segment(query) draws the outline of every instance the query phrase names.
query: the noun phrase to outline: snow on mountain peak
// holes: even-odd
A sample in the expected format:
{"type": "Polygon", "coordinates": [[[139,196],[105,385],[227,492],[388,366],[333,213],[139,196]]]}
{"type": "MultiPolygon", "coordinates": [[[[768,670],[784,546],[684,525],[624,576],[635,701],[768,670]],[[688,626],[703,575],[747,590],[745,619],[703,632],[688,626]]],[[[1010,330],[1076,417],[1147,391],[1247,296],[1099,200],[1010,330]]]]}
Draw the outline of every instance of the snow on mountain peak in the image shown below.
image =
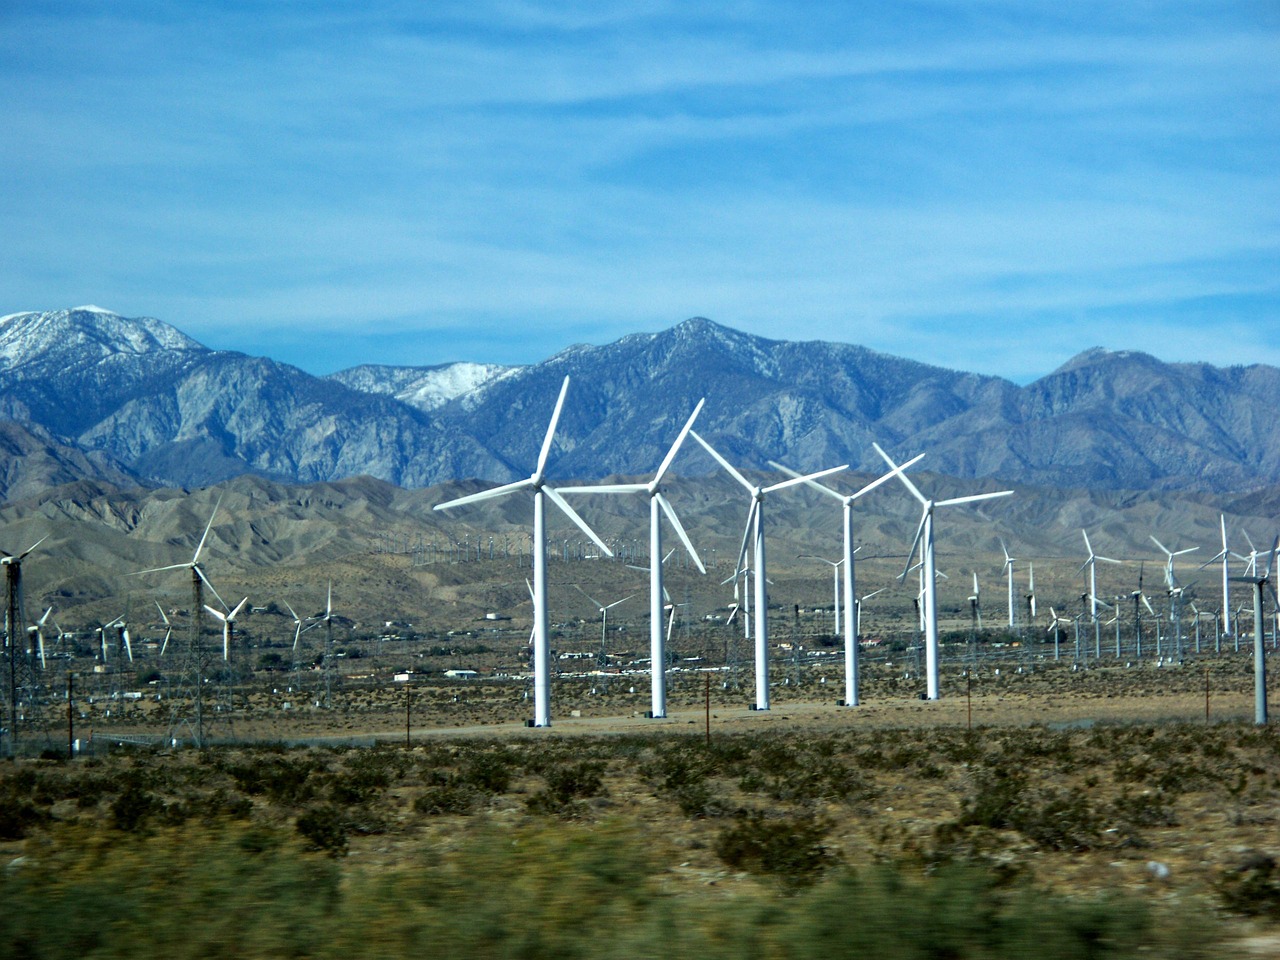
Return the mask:
{"type": "Polygon", "coordinates": [[[64,310],[10,314],[0,321],[0,367],[11,369],[35,362],[50,362],[62,365],[87,362],[98,362],[108,357],[121,354],[138,355],[164,350],[203,351],[204,347],[172,326],[151,318],[126,318],[100,307],[89,305],[64,310]]]}

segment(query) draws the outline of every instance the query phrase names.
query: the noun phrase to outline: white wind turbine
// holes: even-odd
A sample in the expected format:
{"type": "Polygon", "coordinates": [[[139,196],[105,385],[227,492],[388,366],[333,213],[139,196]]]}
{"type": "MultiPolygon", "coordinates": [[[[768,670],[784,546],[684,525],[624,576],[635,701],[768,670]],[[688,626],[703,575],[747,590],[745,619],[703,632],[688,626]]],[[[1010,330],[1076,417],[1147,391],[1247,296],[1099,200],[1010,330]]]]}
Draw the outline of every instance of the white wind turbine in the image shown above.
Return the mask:
{"type": "Polygon", "coordinates": [[[1028,567],[1029,575],[1028,592],[1026,596],[1028,612],[1028,621],[1029,625],[1034,624],[1037,615],[1036,604],[1036,597],[1034,587],[1034,567],[1032,562],[1028,562],[1028,567]]]}
{"type": "MultiPolygon", "coordinates": [[[[572,586],[595,606],[601,618],[601,659],[604,658],[607,630],[608,611],[632,598],[635,594],[627,596],[608,604],[604,604],[589,595],[576,584],[572,586]]],[[[659,621],[660,627],[662,618],[660,614],[659,621]]]]}
{"type": "Polygon", "coordinates": [[[29,633],[34,633],[37,643],[38,654],[42,670],[47,668],[46,653],[43,633],[43,629],[52,613],[53,607],[49,605],[46,609],[43,614],[29,629],[29,633]]]}
{"type": "Polygon", "coordinates": [[[294,653],[296,653],[299,643],[300,635],[303,631],[303,621],[286,600],[283,602],[292,618],[295,629],[295,634],[292,647],[294,653]]]}
{"type": "Polygon", "coordinates": [[[166,632],[160,648],[159,655],[163,656],[166,651],[172,632],[172,625],[165,611],[158,601],[153,600],[159,612],[166,627],[166,632]]]}
{"type": "Polygon", "coordinates": [[[812,559],[831,566],[833,578],[833,631],[835,635],[840,635],[840,588],[839,571],[845,560],[834,561],[815,555],[797,555],[797,559],[812,559]]]}
{"type": "Polygon", "coordinates": [[[1222,548],[1220,552],[1201,566],[1200,569],[1204,569],[1214,563],[1220,561],[1222,565],[1222,589],[1223,597],[1222,632],[1229,636],[1233,634],[1230,607],[1230,586],[1229,562],[1232,554],[1228,546],[1225,525],[1225,515],[1220,513],[1220,521],[1222,548]]]}
{"type": "Polygon", "coordinates": [[[922,506],[922,516],[902,576],[906,576],[917,548],[921,550],[924,569],[924,603],[927,685],[927,697],[932,701],[940,698],[936,596],[934,527],[935,507],[977,502],[1011,495],[1014,491],[1008,490],[971,495],[936,501],[924,496],[882,448],[873,443],[875,449],[890,467],[898,471],[896,475],[922,506]]]}
{"type": "Polygon", "coordinates": [[[249,598],[245,597],[232,609],[225,613],[205,604],[205,609],[223,624],[223,656],[224,662],[228,662],[230,658],[230,652],[234,627],[234,622],[246,604],[249,598]]]}
{"type": "Polygon", "coordinates": [[[1014,578],[1014,564],[1016,559],[1009,554],[1002,538],[1000,538],[1000,543],[1004,557],[1003,569],[1007,578],[1008,602],[1008,625],[1011,631],[1015,628],[1014,578]]]}
{"type": "Polygon", "coordinates": [[[666,675],[661,665],[666,663],[666,641],[662,627],[664,606],[663,563],[666,558],[663,551],[661,517],[664,513],[700,572],[705,574],[705,568],[675,512],[661,490],[661,483],[705,403],[705,399],[700,399],[651,479],[647,483],[610,484],[587,487],[565,487],[558,490],[562,494],[585,493],[625,494],[642,493],[649,498],[650,526],[649,568],[650,580],[650,656],[652,669],[651,682],[651,717],[658,718],[666,717],[666,675]]]}
{"type": "Polygon", "coordinates": [[[695,440],[738,482],[748,491],[751,501],[737,564],[739,570],[745,565],[748,546],[752,547],[754,573],[755,639],[755,662],[756,710],[768,710],[770,706],[768,656],[767,576],[764,515],[763,505],[767,494],[847,469],[847,464],[765,486],[755,485],[748,480],[695,431],[689,431],[695,440]]]}
{"type": "Polygon", "coordinates": [[[1268,708],[1266,682],[1265,621],[1263,613],[1264,599],[1264,588],[1269,589],[1280,607],[1280,599],[1276,595],[1276,590],[1272,578],[1272,563],[1280,546],[1280,535],[1277,535],[1271,549],[1266,555],[1267,559],[1265,571],[1260,575],[1256,571],[1251,575],[1232,578],[1237,581],[1251,583],[1254,587],[1254,668],[1255,690],[1255,725],[1264,725],[1268,724],[1268,708]]]}
{"type": "Polygon", "coordinates": [[[864,603],[885,590],[887,588],[880,588],[855,600],[854,613],[855,636],[862,636],[861,623],[862,608],[864,603]]]}
{"type": "MultiPolygon", "coordinates": [[[[1060,627],[1063,623],[1069,625],[1075,622],[1072,618],[1067,617],[1063,617],[1057,614],[1052,605],[1050,608],[1051,618],[1051,622],[1046,632],[1052,633],[1054,640],[1054,660],[1060,659],[1060,627]]],[[[1078,641],[1078,625],[1077,627],[1077,643],[1078,641]]]]}
{"type": "Polygon", "coordinates": [[[973,623],[973,629],[975,633],[981,631],[982,627],[980,601],[980,589],[976,571],[971,571],[973,580],[973,593],[968,599],[971,609],[971,616],[973,623]]]}
{"type": "MultiPolygon", "coordinates": [[[[886,482],[897,473],[919,461],[925,454],[921,454],[867,484],[851,494],[842,494],[811,479],[804,478],[807,485],[841,501],[843,509],[843,557],[840,562],[844,567],[844,604],[846,611],[845,634],[845,698],[841,704],[846,706],[856,706],[860,704],[860,672],[857,623],[850,620],[849,611],[853,610],[856,600],[856,584],[854,535],[853,530],[853,503],[867,493],[886,482]]],[[[801,477],[800,473],[771,460],[770,465],[795,478],[801,477]]],[[[838,621],[835,632],[839,632],[838,621]]]]}
{"type": "Polygon", "coordinates": [[[104,625],[102,639],[103,660],[105,664],[107,657],[106,632],[109,628],[117,630],[118,643],[124,650],[130,663],[134,661],[131,644],[131,636],[125,613],[104,625]]]}
{"type": "Polygon", "coordinates": [[[532,724],[537,727],[550,726],[550,689],[549,628],[547,598],[546,565],[545,500],[550,499],[569,519],[589,536],[606,556],[613,556],[608,547],[555,489],[546,485],[545,469],[569,384],[569,377],[565,376],[533,473],[528,478],[436,505],[437,511],[496,498],[518,491],[529,490],[533,495],[533,562],[535,715],[532,724]]]}
{"type": "Polygon", "coordinates": [[[1088,555],[1087,559],[1080,565],[1079,572],[1083,572],[1087,567],[1089,578],[1089,591],[1090,615],[1095,624],[1097,623],[1097,608],[1099,601],[1097,594],[1096,579],[1096,563],[1100,561],[1110,563],[1120,563],[1121,561],[1095,554],[1093,550],[1086,531],[1082,527],[1082,533],[1088,555]]]}

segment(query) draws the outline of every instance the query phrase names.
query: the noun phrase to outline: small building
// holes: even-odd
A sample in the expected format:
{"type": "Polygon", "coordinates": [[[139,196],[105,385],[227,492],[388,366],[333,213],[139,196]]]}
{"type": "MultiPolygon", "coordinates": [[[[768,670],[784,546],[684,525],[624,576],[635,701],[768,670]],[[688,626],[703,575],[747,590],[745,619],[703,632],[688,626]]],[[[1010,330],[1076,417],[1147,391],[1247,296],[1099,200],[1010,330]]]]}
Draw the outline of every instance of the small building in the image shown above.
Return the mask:
{"type": "Polygon", "coordinates": [[[445,677],[451,679],[471,679],[479,676],[478,671],[471,669],[449,669],[444,672],[445,677]]]}

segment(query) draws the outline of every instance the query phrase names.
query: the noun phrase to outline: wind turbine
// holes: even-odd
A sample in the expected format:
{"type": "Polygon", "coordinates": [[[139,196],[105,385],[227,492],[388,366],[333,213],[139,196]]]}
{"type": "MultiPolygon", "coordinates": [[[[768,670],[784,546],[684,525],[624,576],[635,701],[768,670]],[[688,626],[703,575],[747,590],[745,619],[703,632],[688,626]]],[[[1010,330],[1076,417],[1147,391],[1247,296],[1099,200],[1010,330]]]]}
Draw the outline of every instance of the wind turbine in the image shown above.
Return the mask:
{"type": "Polygon", "coordinates": [[[840,589],[839,570],[845,560],[834,561],[815,555],[797,555],[797,559],[812,559],[831,566],[833,578],[833,633],[838,636],[840,632],[840,589]]]}
{"type": "MultiPolygon", "coordinates": [[[[605,651],[608,611],[632,598],[634,594],[608,604],[604,604],[589,595],[578,584],[572,585],[596,607],[601,619],[601,636],[600,657],[601,663],[605,658],[605,651]]],[[[660,614],[659,619],[659,626],[661,627],[662,619],[660,614]]]]}
{"type": "Polygon", "coordinates": [[[1034,567],[1032,562],[1028,562],[1029,577],[1028,592],[1026,596],[1028,612],[1029,623],[1033,623],[1037,615],[1036,608],[1036,599],[1034,587],[1034,567]]]}
{"type": "MultiPolygon", "coordinates": [[[[1046,632],[1053,634],[1054,640],[1054,660],[1060,659],[1060,625],[1065,624],[1071,624],[1076,622],[1072,618],[1059,616],[1051,605],[1050,609],[1051,617],[1051,622],[1046,632]]],[[[1077,647],[1078,645],[1078,626],[1077,628],[1077,647]]]]}
{"type": "Polygon", "coordinates": [[[935,501],[924,496],[882,448],[873,443],[875,449],[890,467],[898,471],[896,475],[922,506],[922,515],[902,577],[905,578],[917,549],[921,551],[925,572],[924,613],[926,625],[926,650],[927,696],[930,700],[940,699],[935,569],[934,514],[936,507],[978,502],[1011,495],[1012,490],[984,493],[935,501]]]}
{"type": "Polygon", "coordinates": [[[1233,631],[1230,609],[1230,587],[1229,562],[1232,554],[1228,546],[1225,525],[1225,515],[1220,513],[1220,522],[1222,549],[1219,553],[1202,565],[1199,569],[1204,569],[1219,560],[1222,564],[1222,575],[1223,613],[1222,632],[1231,635],[1233,631]]]}
{"type": "Polygon", "coordinates": [[[5,569],[7,590],[5,622],[8,649],[10,750],[15,753],[18,716],[17,707],[20,672],[30,671],[31,666],[27,660],[27,637],[19,642],[23,629],[21,571],[22,561],[48,537],[42,537],[20,554],[12,554],[0,547],[0,563],[5,569]]]}
{"type": "Polygon", "coordinates": [[[971,571],[973,580],[973,593],[968,599],[971,610],[972,628],[975,636],[982,628],[980,605],[980,589],[976,571],[971,571]]]}
{"type": "Polygon", "coordinates": [[[1096,582],[1096,562],[1101,561],[1116,564],[1122,561],[1095,554],[1088,537],[1087,531],[1082,528],[1082,534],[1086,547],[1088,557],[1080,567],[1078,572],[1083,572],[1087,567],[1089,578],[1089,590],[1090,616],[1096,625],[1098,600],[1096,582]]]}
{"type": "Polygon", "coordinates": [[[130,663],[134,661],[131,644],[131,636],[129,632],[126,612],[103,626],[103,661],[106,662],[106,630],[111,629],[117,630],[117,649],[123,648],[130,663]]]}
{"type": "MultiPolygon", "coordinates": [[[[1016,559],[1009,554],[1002,538],[1000,538],[1000,543],[1004,557],[1003,569],[1007,578],[1008,602],[1008,625],[1011,632],[1015,629],[1014,577],[1013,567],[1016,559]]],[[[1034,612],[1030,617],[1034,620],[1034,612]]]]}
{"type": "Polygon", "coordinates": [[[1236,581],[1252,583],[1254,587],[1254,663],[1255,697],[1255,725],[1264,725],[1268,724],[1268,709],[1266,683],[1265,620],[1263,613],[1264,597],[1264,587],[1270,590],[1274,599],[1280,604],[1272,578],[1272,563],[1280,546],[1280,535],[1277,535],[1272,547],[1268,553],[1265,571],[1259,576],[1255,570],[1254,575],[1231,578],[1236,581]]]}
{"type": "Polygon", "coordinates": [[[569,377],[565,376],[533,473],[528,478],[435,505],[437,511],[496,498],[518,491],[529,490],[533,495],[533,559],[535,714],[533,721],[535,727],[550,726],[550,670],[546,570],[545,501],[549,499],[576,525],[587,534],[606,556],[612,556],[610,549],[555,489],[546,485],[545,469],[569,384],[569,377]]]}
{"type": "Polygon", "coordinates": [[[245,597],[232,609],[225,613],[207,605],[204,609],[222,623],[223,645],[223,656],[224,662],[228,662],[231,647],[234,621],[247,603],[249,598],[245,597]]]}
{"type": "Polygon", "coordinates": [[[885,590],[887,588],[880,588],[857,599],[854,608],[855,613],[854,618],[855,636],[861,636],[861,617],[863,604],[867,601],[885,590]]]}
{"type": "Polygon", "coordinates": [[[166,632],[158,655],[163,656],[165,652],[172,633],[172,625],[165,611],[158,601],[153,601],[159,612],[166,627],[166,632]]]}
{"type": "Polygon", "coordinates": [[[43,634],[43,629],[49,618],[54,607],[48,606],[41,617],[32,626],[28,628],[28,632],[35,634],[40,664],[42,669],[47,669],[46,653],[43,634]]]}
{"type": "Polygon", "coordinates": [[[136,572],[130,575],[142,575],[173,570],[190,569],[193,599],[190,644],[192,697],[195,715],[195,737],[197,747],[204,747],[203,726],[204,673],[205,665],[202,641],[203,627],[204,592],[205,585],[225,608],[225,603],[207,578],[200,564],[200,558],[221,502],[219,497],[190,561],[136,572]]]}
{"type": "MultiPolygon", "coordinates": [[[[850,620],[849,611],[853,610],[856,599],[855,555],[858,549],[853,546],[853,504],[857,499],[886,482],[897,473],[919,461],[925,454],[919,454],[911,460],[870,482],[851,494],[845,495],[811,479],[805,479],[807,485],[841,501],[843,510],[843,558],[840,562],[844,564],[844,604],[846,612],[845,635],[845,697],[841,705],[854,706],[860,705],[860,671],[857,623],[850,620]]],[[[793,477],[801,477],[799,473],[771,460],[772,466],[793,477]]],[[[835,631],[839,633],[838,614],[835,631]]]]}
{"type": "Polygon", "coordinates": [[[286,600],[284,604],[292,617],[295,628],[295,635],[292,648],[296,654],[298,646],[301,632],[303,632],[303,621],[286,600]]]}
{"type": "Polygon", "coordinates": [[[1192,547],[1177,551],[1171,551],[1153,536],[1149,537],[1167,557],[1165,572],[1165,578],[1169,599],[1169,611],[1171,626],[1174,633],[1176,655],[1181,658],[1182,652],[1182,640],[1179,609],[1179,603],[1184,588],[1177,580],[1174,570],[1174,557],[1195,551],[1199,547],[1192,547]]]}
{"type": "Polygon", "coordinates": [[[591,487],[568,487],[559,489],[558,493],[604,493],[609,494],[644,493],[649,499],[650,525],[649,572],[650,578],[650,657],[653,668],[651,679],[651,717],[658,718],[666,717],[666,674],[661,665],[666,663],[666,639],[663,633],[663,563],[667,557],[663,554],[661,515],[665,513],[674,530],[701,573],[706,574],[706,569],[671,505],[661,491],[661,483],[705,403],[701,398],[661,462],[652,479],[646,483],[602,485],[591,487]]]}
{"type": "Polygon", "coordinates": [[[752,547],[754,573],[755,603],[755,660],[756,710],[770,710],[768,654],[767,578],[764,513],[764,502],[768,494],[847,469],[847,464],[764,486],[755,485],[749,481],[695,431],[689,431],[694,438],[750,495],[751,501],[737,564],[740,570],[746,563],[748,546],[752,547]]]}

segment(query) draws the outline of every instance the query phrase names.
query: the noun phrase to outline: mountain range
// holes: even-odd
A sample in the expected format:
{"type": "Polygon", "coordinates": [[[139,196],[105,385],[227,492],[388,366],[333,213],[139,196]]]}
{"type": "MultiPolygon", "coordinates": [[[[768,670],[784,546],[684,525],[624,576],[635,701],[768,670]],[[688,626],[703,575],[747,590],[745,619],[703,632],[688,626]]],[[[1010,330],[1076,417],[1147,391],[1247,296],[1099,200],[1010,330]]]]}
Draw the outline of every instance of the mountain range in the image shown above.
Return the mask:
{"type": "MultiPolygon", "coordinates": [[[[1205,364],[1167,364],[1143,352],[1090,349],[1025,387],[997,377],[949,370],[843,343],[769,341],[697,317],[655,334],[635,334],[602,346],[574,345],[535,365],[511,367],[469,361],[425,367],[361,365],[323,378],[271,359],[208,349],[167,323],[85,307],[0,317],[0,439],[0,498],[19,499],[50,485],[86,480],[113,485],[202,486],[246,474],[277,481],[311,483],[367,475],[410,489],[465,478],[500,483],[528,475],[563,377],[572,377],[550,472],[556,479],[650,472],[700,397],[708,401],[696,428],[733,462],[755,469],[775,459],[806,470],[847,462],[866,471],[880,468],[872,440],[904,456],[926,450],[929,470],[950,476],[1048,487],[1245,494],[1280,482],[1280,370],[1262,365],[1221,369],[1205,364]]],[[[712,461],[689,452],[676,471],[707,472],[712,461]]]]}

